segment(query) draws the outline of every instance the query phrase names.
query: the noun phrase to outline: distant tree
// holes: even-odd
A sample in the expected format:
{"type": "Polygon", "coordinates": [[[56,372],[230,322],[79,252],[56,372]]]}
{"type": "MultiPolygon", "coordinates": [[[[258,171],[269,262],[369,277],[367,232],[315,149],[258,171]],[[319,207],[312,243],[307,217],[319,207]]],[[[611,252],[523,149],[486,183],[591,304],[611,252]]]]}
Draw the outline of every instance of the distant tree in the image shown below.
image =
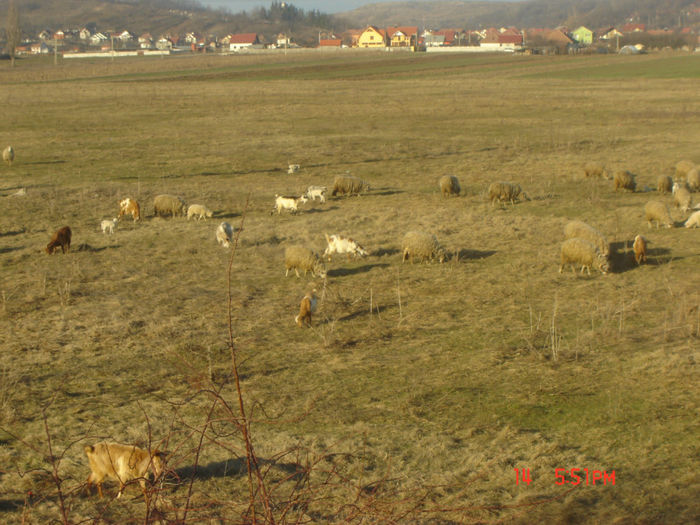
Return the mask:
{"type": "Polygon", "coordinates": [[[19,17],[19,13],[14,1],[15,0],[9,0],[6,31],[7,47],[7,51],[10,57],[11,63],[11,67],[14,67],[16,50],[21,41],[21,31],[19,17]]]}

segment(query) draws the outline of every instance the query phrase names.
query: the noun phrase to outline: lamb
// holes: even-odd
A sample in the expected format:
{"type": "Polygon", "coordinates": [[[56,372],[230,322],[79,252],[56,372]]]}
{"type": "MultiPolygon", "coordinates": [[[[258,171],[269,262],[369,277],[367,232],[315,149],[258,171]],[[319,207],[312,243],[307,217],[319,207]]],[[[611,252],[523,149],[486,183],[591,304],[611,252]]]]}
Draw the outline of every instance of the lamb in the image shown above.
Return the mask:
{"type": "Polygon", "coordinates": [[[657,230],[662,223],[666,228],[671,228],[673,224],[667,206],[661,201],[652,200],[647,202],[645,206],[645,217],[648,222],[649,229],[652,227],[652,221],[656,221],[657,230]]]}
{"type": "Polygon", "coordinates": [[[561,247],[561,261],[559,271],[560,274],[567,264],[571,265],[573,273],[576,273],[575,267],[581,265],[581,274],[585,268],[590,276],[590,267],[594,266],[604,274],[608,273],[610,269],[609,264],[606,257],[598,251],[594,244],[585,239],[579,238],[572,238],[564,241],[561,247]]]}
{"type": "Polygon", "coordinates": [[[684,224],[686,228],[693,228],[700,227],[700,209],[699,211],[695,211],[688,219],[684,224]]]}
{"type": "Polygon", "coordinates": [[[333,187],[331,194],[333,196],[346,194],[351,195],[355,194],[358,195],[363,192],[369,191],[370,187],[369,184],[359,178],[346,175],[340,175],[335,177],[333,187]]]}
{"type": "Polygon", "coordinates": [[[672,192],[673,181],[671,177],[667,175],[660,175],[657,179],[657,191],[663,194],[672,192]]]}
{"type": "Polygon", "coordinates": [[[509,202],[513,205],[519,199],[521,194],[524,199],[528,199],[527,195],[522,190],[519,184],[501,181],[491,183],[488,189],[489,197],[492,207],[496,201],[503,202],[509,202]]]}
{"type": "Polygon", "coordinates": [[[2,157],[4,162],[8,164],[11,168],[11,166],[14,160],[15,154],[14,150],[12,146],[8,146],[3,150],[2,157]]]}
{"type": "Polygon", "coordinates": [[[585,178],[602,178],[609,179],[610,177],[608,171],[603,164],[597,163],[588,163],[584,168],[584,174],[585,178]]]}
{"type": "Polygon", "coordinates": [[[46,248],[46,252],[50,255],[60,246],[63,254],[69,252],[71,241],[71,237],[72,233],[69,226],[64,226],[53,233],[51,239],[46,248]]]}
{"type": "Polygon", "coordinates": [[[289,164],[288,166],[287,173],[289,174],[293,174],[300,170],[300,165],[296,164],[289,164]]]}
{"type": "Polygon", "coordinates": [[[632,191],[633,193],[636,189],[635,175],[626,170],[619,170],[615,172],[613,179],[615,192],[619,189],[632,191]]]}
{"type": "Polygon", "coordinates": [[[203,205],[197,204],[193,204],[188,207],[187,212],[187,217],[188,221],[191,217],[196,217],[197,220],[211,218],[214,213],[203,205]]]}
{"type": "Polygon", "coordinates": [[[604,236],[596,229],[582,221],[576,220],[567,223],[564,229],[564,233],[565,239],[576,238],[576,237],[585,239],[594,244],[599,252],[608,258],[610,251],[609,244],[604,236]]]}
{"type": "Polygon", "coordinates": [[[316,312],[317,302],[316,291],[315,289],[308,293],[307,293],[301,301],[299,314],[295,317],[295,321],[298,326],[303,327],[305,323],[307,326],[311,327],[312,323],[312,313],[316,312]]]}
{"type": "Polygon", "coordinates": [[[675,169],[675,175],[674,180],[682,180],[686,179],[687,173],[691,170],[696,167],[694,162],[687,160],[681,160],[676,164],[675,169]]]}
{"type": "Polygon", "coordinates": [[[446,259],[446,252],[440,245],[435,235],[426,232],[418,231],[408,231],[405,235],[402,241],[402,262],[405,262],[409,257],[412,264],[415,256],[422,261],[436,259],[442,264],[446,259]]]}
{"type": "Polygon", "coordinates": [[[187,207],[183,199],[178,196],[162,194],[155,197],[154,202],[154,215],[159,216],[167,216],[169,215],[173,217],[180,215],[184,215],[187,211],[187,207]]]}
{"type": "Polygon", "coordinates": [[[439,185],[441,193],[443,197],[453,195],[459,196],[461,190],[459,182],[456,176],[448,175],[443,175],[439,180],[439,185]]]}
{"type": "Polygon", "coordinates": [[[697,167],[696,167],[687,172],[686,177],[686,181],[691,191],[700,191],[700,172],[697,167]]]}
{"type": "Polygon", "coordinates": [[[327,186],[314,186],[312,185],[307,188],[305,195],[307,199],[315,201],[318,196],[321,203],[325,203],[325,195],[327,190],[327,186]]]}
{"type": "Polygon", "coordinates": [[[285,276],[288,276],[290,270],[293,269],[299,278],[299,270],[303,270],[305,276],[307,272],[311,272],[313,276],[317,276],[321,278],[325,278],[327,274],[323,263],[317,254],[307,247],[299,245],[295,245],[285,248],[285,276]]]}
{"type": "Polygon", "coordinates": [[[683,211],[688,211],[692,208],[691,198],[691,194],[685,185],[682,186],[677,183],[674,183],[673,188],[673,195],[674,205],[679,208],[683,211]]]}
{"type": "Polygon", "coordinates": [[[233,229],[228,222],[221,222],[217,228],[215,233],[217,241],[220,244],[225,248],[229,247],[232,241],[233,233],[233,229]]]}
{"type": "Polygon", "coordinates": [[[647,260],[646,250],[648,241],[641,235],[636,235],[633,244],[633,249],[635,260],[638,265],[642,262],[646,262],[647,260]]]}
{"type": "Polygon", "coordinates": [[[122,216],[131,214],[134,222],[141,220],[140,212],[140,208],[139,203],[135,200],[129,197],[128,197],[119,201],[120,210],[117,218],[121,220],[122,216]]]}
{"type": "Polygon", "coordinates": [[[101,442],[84,448],[92,472],[88,476],[86,489],[89,496],[90,488],[93,483],[97,484],[99,496],[103,498],[102,483],[105,477],[110,477],[117,481],[120,487],[117,498],[121,497],[127,483],[133,480],[138,480],[146,497],[146,479],[149,469],[153,471],[156,479],[161,475],[165,468],[163,452],[144,450],[135,446],[125,445],[115,443],[101,442]]]}
{"type": "Polygon", "coordinates": [[[330,236],[324,234],[328,244],[323,254],[324,258],[327,256],[329,261],[331,261],[331,254],[336,253],[341,254],[346,253],[349,261],[351,255],[360,256],[367,256],[368,252],[358,243],[352,239],[335,234],[330,236]]]}
{"type": "Polygon", "coordinates": [[[108,234],[113,234],[118,222],[118,218],[114,217],[116,218],[101,221],[101,229],[103,234],[110,233],[108,234]]]}
{"type": "Polygon", "coordinates": [[[275,209],[279,215],[282,209],[290,210],[290,212],[294,212],[298,211],[298,205],[301,203],[306,203],[308,200],[304,194],[299,197],[287,196],[281,196],[276,194],[275,197],[276,198],[274,207],[270,214],[274,214],[275,209]]]}

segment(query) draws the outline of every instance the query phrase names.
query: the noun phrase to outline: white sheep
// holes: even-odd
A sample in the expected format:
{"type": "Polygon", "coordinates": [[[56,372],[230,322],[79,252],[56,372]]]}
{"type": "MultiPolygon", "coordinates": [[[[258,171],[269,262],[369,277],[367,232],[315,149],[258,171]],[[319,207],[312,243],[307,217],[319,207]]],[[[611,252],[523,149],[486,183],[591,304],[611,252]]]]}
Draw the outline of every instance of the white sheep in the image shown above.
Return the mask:
{"type": "Polygon", "coordinates": [[[686,228],[693,228],[700,227],[700,210],[698,210],[691,214],[687,221],[684,224],[686,228]]]}
{"type": "Polygon", "coordinates": [[[442,197],[454,195],[457,196],[460,194],[461,189],[458,178],[452,175],[445,175],[440,178],[438,182],[442,197]]]}
{"type": "Polygon", "coordinates": [[[299,245],[294,245],[285,248],[285,276],[288,276],[290,270],[294,269],[297,277],[300,277],[299,270],[303,270],[305,276],[307,272],[311,272],[313,276],[317,276],[321,278],[326,278],[326,273],[325,266],[317,254],[307,247],[299,245]]]}
{"type": "Polygon", "coordinates": [[[673,197],[674,205],[680,208],[682,212],[689,211],[692,206],[691,200],[692,200],[691,194],[686,185],[685,184],[681,185],[678,183],[674,183],[673,188],[673,197]]]}
{"type": "Polygon", "coordinates": [[[350,194],[348,195],[358,195],[363,192],[369,191],[370,187],[368,183],[356,177],[345,175],[340,175],[335,177],[331,196],[350,194]]]}
{"type": "Polygon", "coordinates": [[[561,255],[559,273],[561,273],[566,265],[571,265],[573,273],[576,273],[575,268],[580,265],[582,274],[586,269],[590,276],[590,267],[594,266],[604,274],[608,273],[610,269],[609,264],[606,257],[598,251],[595,245],[586,239],[578,238],[573,238],[563,241],[561,248],[561,255]]]}
{"type": "Polygon", "coordinates": [[[609,179],[610,177],[607,170],[603,164],[599,163],[588,163],[584,168],[584,178],[602,178],[609,179]]]}
{"type": "Polygon", "coordinates": [[[315,201],[317,196],[322,204],[326,201],[325,195],[327,191],[327,186],[316,186],[312,185],[307,188],[305,195],[307,199],[315,201]]]}
{"type": "Polygon", "coordinates": [[[166,216],[170,215],[174,217],[178,215],[183,215],[187,212],[187,207],[184,200],[178,196],[166,194],[162,194],[154,197],[154,215],[159,216],[166,216]]]}
{"type": "Polygon", "coordinates": [[[700,191],[700,172],[698,168],[699,167],[695,167],[686,173],[686,181],[691,191],[700,191]]]}
{"type": "Polygon", "coordinates": [[[287,196],[282,196],[275,194],[275,205],[273,209],[270,213],[273,214],[275,209],[279,215],[282,209],[289,210],[290,212],[294,212],[298,211],[298,205],[301,203],[306,203],[308,200],[305,195],[299,197],[287,196]]]}
{"type": "Polygon", "coordinates": [[[232,241],[233,233],[233,229],[229,223],[225,222],[221,222],[217,228],[215,234],[218,243],[225,248],[229,247],[232,241]]]}
{"type": "Polygon", "coordinates": [[[681,160],[676,164],[675,169],[675,175],[674,180],[682,180],[686,179],[687,173],[691,170],[696,167],[695,163],[689,160],[681,160]]]}
{"type": "Polygon", "coordinates": [[[564,229],[564,239],[576,238],[576,237],[585,239],[593,243],[600,252],[608,258],[610,252],[608,240],[596,229],[582,221],[576,220],[568,222],[564,229]]]}
{"type": "Polygon", "coordinates": [[[402,241],[402,262],[405,262],[409,257],[412,264],[414,257],[418,258],[422,261],[436,259],[442,264],[446,259],[446,255],[445,251],[440,245],[435,235],[426,232],[418,231],[408,231],[405,235],[402,241]]]}
{"type": "Polygon", "coordinates": [[[658,230],[660,224],[662,224],[667,228],[671,228],[673,224],[667,206],[661,201],[652,200],[647,202],[645,205],[645,219],[647,220],[649,228],[653,227],[651,222],[655,221],[658,230]]]}
{"type": "Polygon", "coordinates": [[[613,179],[615,192],[619,189],[632,191],[633,193],[636,189],[635,175],[625,170],[619,170],[615,172],[613,179]]]}
{"type": "Polygon", "coordinates": [[[496,201],[503,202],[509,202],[513,204],[520,199],[521,194],[524,199],[529,199],[525,193],[522,190],[519,184],[501,181],[491,183],[488,189],[489,196],[492,206],[494,205],[496,201]]]}
{"type": "Polygon", "coordinates": [[[12,146],[7,146],[3,151],[2,155],[3,161],[7,163],[9,167],[10,166],[11,166],[15,156],[14,150],[12,146]]]}
{"type": "Polygon", "coordinates": [[[663,194],[672,192],[673,182],[671,177],[667,175],[660,175],[657,179],[657,191],[663,194]]]}
{"type": "Polygon", "coordinates": [[[113,234],[114,230],[117,226],[119,219],[115,217],[116,218],[104,220],[101,221],[101,229],[103,234],[113,234]]]}
{"type": "Polygon", "coordinates": [[[193,204],[188,207],[187,213],[187,217],[188,221],[191,217],[194,217],[198,220],[202,219],[211,218],[213,214],[213,212],[203,205],[197,204],[193,204]]]}
{"type": "Polygon", "coordinates": [[[300,170],[300,165],[298,164],[289,164],[288,166],[287,173],[289,174],[293,174],[300,170]]]}

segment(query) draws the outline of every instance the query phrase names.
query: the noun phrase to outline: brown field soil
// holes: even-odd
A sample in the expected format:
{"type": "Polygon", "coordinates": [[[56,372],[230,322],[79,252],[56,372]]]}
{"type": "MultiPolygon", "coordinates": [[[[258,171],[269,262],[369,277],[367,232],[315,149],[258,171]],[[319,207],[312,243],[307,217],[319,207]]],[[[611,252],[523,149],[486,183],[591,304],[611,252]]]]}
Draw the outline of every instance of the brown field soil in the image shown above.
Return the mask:
{"type": "MultiPolygon", "coordinates": [[[[3,522],[160,522],[250,523],[249,488],[228,339],[227,269],[231,252],[217,245],[213,232],[222,220],[243,228],[231,269],[232,326],[244,402],[275,521],[438,523],[689,523],[700,519],[698,472],[700,323],[700,232],[681,227],[688,214],[672,206],[672,197],[649,190],[683,158],[700,163],[699,57],[681,55],[630,57],[471,57],[367,53],[329,56],[191,57],[60,63],[24,60],[0,73],[0,149],[11,143],[17,153],[13,166],[0,165],[0,516],[3,522]],[[83,447],[104,439],[168,450],[170,473],[148,510],[136,484],[116,501],[117,484],[106,483],[104,500],[82,491],[89,471],[83,447]],[[604,232],[612,247],[612,274],[557,273],[564,225],[576,218],[604,232]],[[322,253],[325,233],[350,235],[371,252],[363,259],[333,258],[326,280],[284,275],[284,247],[302,243],[322,253]],[[305,203],[297,214],[270,215],[275,194],[301,194],[309,184],[329,186],[342,173],[360,177],[372,186],[366,195],[305,203]],[[401,264],[401,237],[415,229],[434,233],[450,255],[447,263],[401,264]],[[166,192],[213,209],[214,217],[205,221],[153,218],[153,197],[166,192]],[[592,161],[636,173],[639,192],[614,192],[612,180],[585,180],[582,167],[592,161]],[[119,200],[127,195],[140,201],[144,221],[122,220],[112,237],[100,233],[99,221],[117,216],[119,200]],[[518,182],[530,198],[512,205],[490,206],[487,185],[498,180],[518,182]],[[642,208],[650,198],[668,203],[675,228],[648,229],[642,208]],[[315,286],[320,304],[310,330],[293,324],[302,296],[315,286]],[[607,472],[607,482],[556,485],[556,469],[607,472]],[[43,253],[52,232],[65,224],[74,232],[69,255],[43,253]],[[436,181],[444,174],[459,177],[461,196],[442,199],[436,181]],[[636,266],[630,248],[639,232],[649,239],[648,264],[636,266]],[[531,483],[516,483],[516,469],[529,469],[531,483]],[[287,175],[289,163],[302,168],[287,175]]],[[[255,519],[269,522],[260,506],[255,519]]]]}

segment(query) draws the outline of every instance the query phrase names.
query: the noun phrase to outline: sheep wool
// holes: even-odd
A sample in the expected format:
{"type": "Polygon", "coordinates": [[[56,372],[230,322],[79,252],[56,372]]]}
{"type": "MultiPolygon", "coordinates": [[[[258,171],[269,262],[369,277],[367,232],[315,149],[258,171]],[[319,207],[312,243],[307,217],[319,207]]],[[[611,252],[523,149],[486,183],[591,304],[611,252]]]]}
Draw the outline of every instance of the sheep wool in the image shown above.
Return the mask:
{"type": "Polygon", "coordinates": [[[198,204],[193,204],[188,207],[187,212],[187,217],[188,221],[191,217],[195,217],[198,221],[200,219],[211,218],[214,213],[205,206],[198,204]]]}
{"type": "Polygon", "coordinates": [[[681,160],[676,164],[675,169],[675,175],[674,180],[685,180],[688,172],[696,167],[694,162],[687,160],[681,160]]]}
{"type": "Polygon", "coordinates": [[[571,265],[573,273],[576,273],[575,267],[581,266],[581,274],[585,269],[590,276],[590,267],[594,266],[604,274],[608,273],[610,268],[606,257],[596,249],[595,245],[586,239],[578,238],[574,238],[565,240],[561,247],[561,257],[559,271],[561,273],[566,265],[571,265]]]}
{"type": "Polygon", "coordinates": [[[332,192],[332,196],[349,194],[348,195],[358,194],[370,190],[369,184],[362,180],[356,177],[339,175],[335,177],[332,192]]]}
{"type": "Polygon", "coordinates": [[[415,257],[422,261],[436,259],[442,264],[446,259],[446,255],[445,251],[440,245],[435,235],[426,232],[418,231],[409,231],[404,237],[402,241],[402,262],[405,262],[409,257],[412,264],[415,257]]]}
{"type": "Polygon", "coordinates": [[[626,190],[634,192],[636,189],[636,185],[635,176],[627,170],[620,170],[615,173],[613,179],[615,192],[619,189],[626,190]]]}
{"type": "Polygon", "coordinates": [[[527,197],[522,190],[519,184],[501,181],[491,183],[488,189],[489,196],[492,206],[496,201],[505,202],[509,202],[513,205],[519,199],[520,195],[527,199],[527,197]]]}
{"type": "Polygon", "coordinates": [[[660,175],[657,179],[657,191],[663,194],[672,192],[673,181],[671,177],[666,175],[660,175]]]}
{"type": "Polygon", "coordinates": [[[304,246],[298,245],[293,245],[285,248],[285,276],[288,276],[290,270],[294,269],[297,277],[300,277],[299,270],[303,270],[305,276],[308,271],[314,276],[322,278],[326,278],[326,270],[324,265],[319,256],[310,249],[304,246]]]}
{"type": "Polygon", "coordinates": [[[459,182],[456,176],[449,175],[443,175],[439,180],[439,185],[442,196],[459,195],[461,190],[459,182]]]}
{"type": "Polygon", "coordinates": [[[582,221],[577,220],[568,222],[564,229],[565,239],[577,238],[576,237],[585,239],[594,244],[599,252],[608,257],[610,252],[609,244],[604,236],[596,229],[582,221]]]}
{"type": "Polygon", "coordinates": [[[597,163],[588,163],[584,168],[584,178],[602,178],[609,179],[608,171],[603,164],[597,163]]]}
{"type": "Polygon", "coordinates": [[[684,224],[686,228],[693,228],[700,227],[700,210],[698,210],[693,213],[684,224]]]}
{"type": "Polygon", "coordinates": [[[4,162],[8,164],[8,166],[11,166],[15,156],[14,150],[12,146],[8,146],[3,150],[2,157],[4,162]]]}
{"type": "Polygon", "coordinates": [[[183,199],[177,196],[165,194],[162,194],[155,197],[154,202],[154,215],[159,216],[170,216],[174,217],[178,215],[185,215],[187,208],[183,199]]]}
{"type": "Polygon", "coordinates": [[[647,221],[650,229],[652,226],[652,222],[656,222],[657,230],[661,224],[670,229],[673,225],[668,208],[664,203],[660,201],[653,200],[647,202],[645,206],[645,218],[647,221]]]}
{"type": "Polygon", "coordinates": [[[686,177],[686,181],[691,191],[700,191],[700,172],[697,167],[696,167],[687,172],[686,177]]]}
{"type": "Polygon", "coordinates": [[[687,187],[679,186],[673,194],[674,205],[684,211],[690,210],[692,204],[691,201],[691,194],[687,187]]]}
{"type": "Polygon", "coordinates": [[[646,251],[647,245],[647,241],[644,237],[640,235],[636,235],[633,244],[633,250],[635,258],[636,263],[640,264],[647,261],[646,251]]]}

